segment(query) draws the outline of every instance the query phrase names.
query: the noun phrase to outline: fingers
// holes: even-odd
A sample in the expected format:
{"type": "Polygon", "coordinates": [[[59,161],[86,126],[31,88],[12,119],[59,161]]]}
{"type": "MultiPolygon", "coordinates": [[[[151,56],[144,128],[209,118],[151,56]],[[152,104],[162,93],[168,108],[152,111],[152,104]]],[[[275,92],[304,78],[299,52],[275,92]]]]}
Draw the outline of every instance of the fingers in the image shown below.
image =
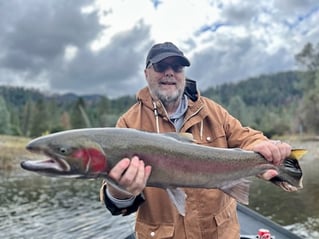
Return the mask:
{"type": "MultiPolygon", "coordinates": [[[[145,187],[148,179],[150,175],[151,169],[150,165],[145,167],[144,161],[140,160],[137,158],[138,161],[136,163],[137,169],[134,180],[126,180],[128,192],[129,191],[135,195],[136,195],[140,194],[145,187]]],[[[131,176],[130,179],[132,179],[131,176]]]]}
{"type": "Polygon", "coordinates": [[[135,156],[131,160],[129,166],[126,171],[122,174],[120,179],[119,180],[120,185],[127,187],[131,185],[134,181],[136,177],[139,172],[140,166],[140,162],[139,158],[135,156]]]}
{"type": "Polygon", "coordinates": [[[279,165],[282,161],[290,155],[292,147],[289,144],[281,142],[276,144],[275,145],[275,150],[274,148],[275,155],[274,153],[272,157],[274,165],[279,165]]]}
{"type": "Polygon", "coordinates": [[[109,176],[115,180],[115,181],[119,181],[123,174],[130,164],[130,159],[126,158],[124,158],[115,165],[109,173],[109,176]]]}
{"type": "Polygon", "coordinates": [[[116,181],[127,191],[134,195],[140,194],[145,187],[151,172],[151,166],[145,166],[144,161],[140,160],[137,156],[133,156],[131,160],[127,158],[122,159],[119,163],[116,164],[110,172],[109,175],[111,177],[116,181]]]}
{"type": "Polygon", "coordinates": [[[287,157],[290,155],[291,151],[291,147],[289,144],[278,141],[268,140],[270,141],[264,141],[254,146],[253,151],[258,152],[264,156],[268,161],[274,163],[272,164],[278,165],[287,157]]]}

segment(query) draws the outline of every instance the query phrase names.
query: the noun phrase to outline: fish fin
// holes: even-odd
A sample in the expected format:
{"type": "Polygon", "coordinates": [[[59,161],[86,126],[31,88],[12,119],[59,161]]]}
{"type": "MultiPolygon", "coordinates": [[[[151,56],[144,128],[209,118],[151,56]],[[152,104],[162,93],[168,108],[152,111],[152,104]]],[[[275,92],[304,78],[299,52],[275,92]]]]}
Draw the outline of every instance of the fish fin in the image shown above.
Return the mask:
{"type": "Polygon", "coordinates": [[[249,190],[251,181],[247,179],[242,179],[230,184],[228,184],[225,186],[220,187],[220,191],[221,190],[230,196],[234,198],[240,203],[247,205],[248,205],[249,201],[249,190]]]}
{"type": "Polygon", "coordinates": [[[171,137],[179,141],[186,142],[196,143],[196,140],[194,139],[192,134],[190,133],[186,133],[188,132],[183,133],[167,132],[169,133],[165,133],[163,134],[169,137],[171,137]]]}
{"type": "Polygon", "coordinates": [[[167,188],[166,190],[168,194],[169,197],[173,203],[176,207],[180,215],[185,216],[185,211],[186,199],[186,195],[184,191],[182,189],[178,188],[167,188]]]}
{"type": "Polygon", "coordinates": [[[115,188],[119,191],[125,194],[132,195],[133,197],[133,194],[129,192],[119,185],[115,180],[111,178],[107,175],[106,174],[104,178],[106,182],[106,184],[110,185],[115,188]]]}
{"type": "Polygon", "coordinates": [[[292,148],[291,153],[289,157],[297,160],[301,159],[307,152],[307,150],[303,149],[293,149],[292,148]]]}

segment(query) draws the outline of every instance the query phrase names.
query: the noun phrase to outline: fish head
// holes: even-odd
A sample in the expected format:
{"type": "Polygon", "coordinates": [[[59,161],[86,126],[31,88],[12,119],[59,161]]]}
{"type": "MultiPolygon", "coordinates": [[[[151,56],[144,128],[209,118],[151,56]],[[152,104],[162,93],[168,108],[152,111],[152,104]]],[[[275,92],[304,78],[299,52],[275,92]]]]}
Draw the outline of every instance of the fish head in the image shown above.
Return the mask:
{"type": "Polygon", "coordinates": [[[91,141],[86,137],[83,138],[79,137],[71,137],[71,135],[67,137],[59,134],[54,135],[44,136],[31,141],[26,147],[27,150],[34,153],[42,155],[45,159],[36,161],[32,160],[23,161],[20,166],[24,169],[48,176],[83,178],[91,178],[100,176],[107,172],[107,159],[102,148],[98,143],[91,141]]]}

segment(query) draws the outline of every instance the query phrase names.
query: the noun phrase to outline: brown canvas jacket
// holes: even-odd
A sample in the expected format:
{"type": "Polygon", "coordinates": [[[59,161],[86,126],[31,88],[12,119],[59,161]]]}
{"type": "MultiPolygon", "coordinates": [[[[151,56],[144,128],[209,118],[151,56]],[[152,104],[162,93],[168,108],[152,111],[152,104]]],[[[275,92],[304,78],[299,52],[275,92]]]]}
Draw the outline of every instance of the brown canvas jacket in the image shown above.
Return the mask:
{"type": "MultiPolygon", "coordinates": [[[[151,238],[200,239],[225,239],[239,238],[239,227],[236,210],[236,201],[218,189],[197,189],[185,188],[186,196],[186,214],[184,217],[179,214],[164,189],[147,187],[144,191],[145,202],[141,204],[137,212],[136,225],[135,227],[137,239],[151,238]]],[[[189,100],[188,105],[188,110],[185,116],[183,125],[180,131],[191,133],[197,143],[209,146],[228,148],[236,148],[251,149],[254,144],[262,140],[267,140],[265,136],[260,132],[241,125],[239,121],[230,115],[226,110],[216,103],[200,95],[196,101],[189,100]]],[[[146,87],[139,92],[137,96],[138,102],[134,105],[118,120],[117,127],[133,128],[145,131],[156,132],[162,133],[175,131],[174,126],[169,120],[166,112],[161,102],[153,102],[150,95],[148,88],[146,87]]]]}

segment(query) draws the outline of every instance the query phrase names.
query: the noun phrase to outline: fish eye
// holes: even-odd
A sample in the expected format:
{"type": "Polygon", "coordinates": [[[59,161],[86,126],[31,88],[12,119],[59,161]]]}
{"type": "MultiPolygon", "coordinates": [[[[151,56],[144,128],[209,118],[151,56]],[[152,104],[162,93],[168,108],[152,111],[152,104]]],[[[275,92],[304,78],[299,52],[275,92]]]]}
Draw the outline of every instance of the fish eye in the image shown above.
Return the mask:
{"type": "Polygon", "coordinates": [[[68,153],[68,149],[64,147],[60,147],[59,150],[59,151],[61,154],[65,154],[68,153]]]}

